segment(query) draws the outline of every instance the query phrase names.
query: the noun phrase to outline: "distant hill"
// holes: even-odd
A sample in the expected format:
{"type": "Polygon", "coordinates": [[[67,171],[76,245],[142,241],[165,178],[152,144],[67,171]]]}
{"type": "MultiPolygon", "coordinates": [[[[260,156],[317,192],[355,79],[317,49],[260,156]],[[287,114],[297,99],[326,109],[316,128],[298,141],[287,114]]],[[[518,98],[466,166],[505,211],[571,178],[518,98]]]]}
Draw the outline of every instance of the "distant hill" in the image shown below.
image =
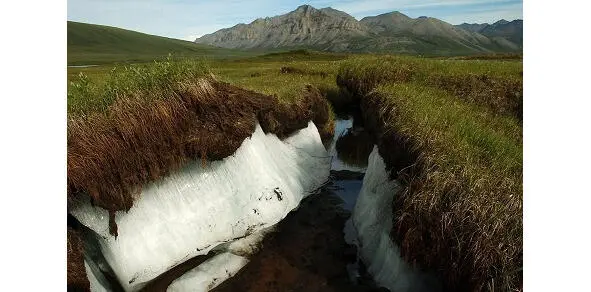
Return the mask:
{"type": "Polygon", "coordinates": [[[118,62],[148,62],[158,58],[166,56],[170,53],[180,56],[230,57],[235,56],[251,55],[253,54],[235,50],[221,49],[206,45],[175,39],[146,34],[114,27],[67,21],[67,33],[68,65],[79,65],[98,64],[118,62]]]}
{"type": "Polygon", "coordinates": [[[515,38],[509,39],[498,30],[488,36],[477,31],[478,29],[452,25],[439,19],[428,17],[411,18],[399,12],[393,12],[371,17],[366,17],[359,21],[345,12],[329,8],[317,9],[308,5],[302,5],[295,10],[283,15],[258,19],[248,24],[238,24],[198,38],[195,43],[212,45],[227,48],[256,50],[297,49],[303,48],[326,51],[345,52],[379,52],[421,54],[446,55],[474,54],[500,52],[519,52],[522,45],[514,42],[515,38]]]}
{"type": "Polygon", "coordinates": [[[411,18],[399,12],[392,12],[376,16],[363,18],[360,22],[368,27],[371,31],[377,35],[367,42],[362,42],[353,46],[354,49],[361,48],[365,51],[371,51],[374,47],[381,51],[388,51],[393,50],[405,53],[414,53],[444,55],[501,52],[517,51],[519,47],[510,43],[497,41],[480,34],[459,28],[436,18],[428,17],[411,18]]]}
{"type": "Polygon", "coordinates": [[[457,27],[479,33],[488,37],[492,39],[504,39],[513,43],[517,45],[521,48],[523,47],[523,20],[514,20],[510,22],[503,19],[491,24],[486,23],[482,24],[470,24],[464,23],[455,27],[457,27]]]}
{"type": "Polygon", "coordinates": [[[456,25],[456,27],[458,27],[467,31],[475,32],[479,32],[481,30],[485,27],[489,25],[488,23],[479,24],[477,23],[470,24],[468,23],[463,23],[459,25],[456,25]]]}

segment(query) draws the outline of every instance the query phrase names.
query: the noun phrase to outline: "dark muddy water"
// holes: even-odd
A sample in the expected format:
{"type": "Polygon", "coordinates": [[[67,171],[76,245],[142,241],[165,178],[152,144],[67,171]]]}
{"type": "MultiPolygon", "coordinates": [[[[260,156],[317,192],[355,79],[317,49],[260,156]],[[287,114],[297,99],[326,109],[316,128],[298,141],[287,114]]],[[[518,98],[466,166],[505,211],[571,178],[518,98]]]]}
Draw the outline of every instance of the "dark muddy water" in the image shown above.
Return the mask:
{"type": "MultiPolygon", "coordinates": [[[[361,189],[369,155],[373,146],[368,136],[360,125],[354,124],[353,118],[349,117],[348,119],[338,120],[335,129],[335,136],[328,153],[333,157],[331,168],[331,183],[329,187],[332,193],[338,196],[343,202],[342,207],[349,212],[352,212],[361,189]]],[[[369,283],[373,287],[374,284],[370,277],[363,269],[363,264],[357,255],[354,261],[347,264],[347,269],[349,278],[353,286],[358,285],[364,281],[369,283]]],[[[343,229],[345,243],[351,246],[358,247],[357,234],[350,217],[345,221],[343,229]]]]}

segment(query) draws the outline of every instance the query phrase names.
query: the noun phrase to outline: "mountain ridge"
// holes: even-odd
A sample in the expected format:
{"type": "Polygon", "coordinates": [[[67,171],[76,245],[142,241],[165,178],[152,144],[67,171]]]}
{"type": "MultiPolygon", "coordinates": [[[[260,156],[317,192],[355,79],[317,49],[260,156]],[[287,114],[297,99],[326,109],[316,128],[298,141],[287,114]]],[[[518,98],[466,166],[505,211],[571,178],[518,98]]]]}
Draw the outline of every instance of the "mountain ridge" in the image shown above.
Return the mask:
{"type": "Polygon", "coordinates": [[[512,42],[522,48],[523,44],[523,20],[517,19],[510,21],[504,20],[506,19],[502,19],[497,21],[492,24],[485,23],[481,24],[476,23],[472,24],[464,23],[455,26],[463,29],[470,30],[476,32],[493,39],[498,38],[502,38],[512,42]]]}
{"type": "Polygon", "coordinates": [[[425,17],[411,18],[398,11],[394,11],[374,16],[369,16],[358,20],[345,12],[329,7],[317,9],[309,5],[301,5],[294,10],[284,14],[271,17],[258,18],[248,24],[243,23],[208,34],[196,39],[195,43],[211,45],[224,48],[253,50],[286,49],[299,49],[304,48],[324,51],[347,52],[384,52],[426,54],[440,54],[445,55],[460,54],[504,52],[512,52],[521,50],[521,38],[512,36],[518,33],[513,27],[506,27],[508,21],[500,20],[491,25],[476,24],[479,26],[471,29],[468,24],[453,25],[433,17],[425,17]],[[484,34],[479,31],[486,29],[484,34]]]}

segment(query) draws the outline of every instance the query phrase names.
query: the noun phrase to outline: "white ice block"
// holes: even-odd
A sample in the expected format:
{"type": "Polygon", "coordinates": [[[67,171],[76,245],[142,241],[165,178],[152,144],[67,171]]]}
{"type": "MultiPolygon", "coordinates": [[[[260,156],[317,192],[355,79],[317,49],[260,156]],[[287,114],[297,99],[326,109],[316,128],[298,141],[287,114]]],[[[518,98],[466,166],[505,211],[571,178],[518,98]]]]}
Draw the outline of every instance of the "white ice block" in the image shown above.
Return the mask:
{"type": "Polygon", "coordinates": [[[244,266],[248,263],[248,259],[244,257],[225,252],[221,254],[216,255],[195,268],[194,268],[172,282],[168,287],[167,292],[203,292],[211,290],[227,279],[233,276],[244,266]]]}
{"type": "Polygon", "coordinates": [[[99,281],[94,272],[90,267],[88,263],[85,259],[84,264],[85,268],[88,280],[89,280],[90,286],[90,291],[93,292],[109,292],[109,290],[99,281]]]}
{"type": "Polygon", "coordinates": [[[430,291],[437,290],[432,278],[413,269],[401,258],[399,248],[392,240],[389,235],[392,225],[392,204],[394,196],[402,189],[397,181],[389,179],[385,164],[378,152],[378,148],[375,146],[369,157],[367,169],[364,177],[363,184],[352,215],[353,224],[357,232],[360,246],[360,255],[368,270],[378,285],[385,287],[392,291],[430,291]]]}

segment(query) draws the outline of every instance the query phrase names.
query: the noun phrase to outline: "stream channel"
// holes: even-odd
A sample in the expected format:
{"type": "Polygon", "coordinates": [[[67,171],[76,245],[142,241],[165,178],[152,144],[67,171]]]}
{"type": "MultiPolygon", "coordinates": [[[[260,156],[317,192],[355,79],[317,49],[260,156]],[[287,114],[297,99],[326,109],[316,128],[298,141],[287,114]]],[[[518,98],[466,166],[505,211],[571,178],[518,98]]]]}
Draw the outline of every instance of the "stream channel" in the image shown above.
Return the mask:
{"type": "MultiPolygon", "coordinates": [[[[223,282],[211,291],[307,291],[389,291],[384,288],[377,287],[358,256],[357,235],[351,220],[351,215],[361,189],[369,155],[373,147],[369,134],[365,131],[362,125],[357,124],[352,116],[345,116],[336,121],[334,136],[327,149],[332,158],[331,165],[331,172],[329,180],[318,192],[305,198],[297,209],[291,212],[265,237],[258,252],[250,258],[250,262],[235,275],[223,282]]],[[[212,255],[202,255],[189,260],[165,273],[147,285],[142,291],[165,291],[171,282],[212,255]]],[[[107,285],[111,291],[123,291],[110,270],[100,252],[96,243],[88,240],[85,245],[87,261],[97,263],[101,270],[102,283],[107,285]]],[[[68,216],[68,220],[86,233],[93,233],[76,221],[72,216],[68,216]]]]}
{"type": "Polygon", "coordinates": [[[279,223],[275,231],[267,235],[262,244],[261,251],[252,257],[250,262],[238,274],[219,285],[213,291],[388,291],[387,289],[377,287],[365,270],[363,263],[358,258],[356,233],[350,218],[362,184],[368,158],[373,146],[368,134],[364,131],[362,126],[355,123],[353,117],[349,116],[336,121],[335,133],[328,150],[332,157],[331,174],[329,181],[318,194],[311,195],[302,201],[300,206],[279,223]]]}

